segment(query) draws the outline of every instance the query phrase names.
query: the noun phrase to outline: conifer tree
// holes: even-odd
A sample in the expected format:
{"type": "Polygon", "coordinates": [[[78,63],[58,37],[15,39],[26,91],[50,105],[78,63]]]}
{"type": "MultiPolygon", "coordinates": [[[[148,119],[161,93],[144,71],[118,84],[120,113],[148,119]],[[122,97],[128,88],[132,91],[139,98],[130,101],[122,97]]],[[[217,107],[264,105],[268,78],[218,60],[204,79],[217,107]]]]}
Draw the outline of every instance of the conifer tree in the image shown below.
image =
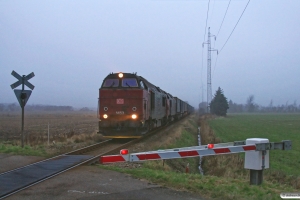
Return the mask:
{"type": "Polygon", "coordinates": [[[221,116],[226,116],[227,112],[227,110],[229,107],[227,99],[224,95],[223,92],[223,90],[219,87],[215,95],[210,104],[210,111],[213,115],[214,114],[221,116]]]}

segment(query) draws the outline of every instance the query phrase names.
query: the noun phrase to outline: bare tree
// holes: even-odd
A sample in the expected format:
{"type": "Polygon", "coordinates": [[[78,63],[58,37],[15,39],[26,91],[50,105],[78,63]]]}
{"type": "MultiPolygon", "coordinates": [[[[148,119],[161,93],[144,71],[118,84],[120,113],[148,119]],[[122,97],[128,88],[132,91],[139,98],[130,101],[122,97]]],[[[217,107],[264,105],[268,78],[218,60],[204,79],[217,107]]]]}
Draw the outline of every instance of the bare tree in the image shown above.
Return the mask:
{"type": "Polygon", "coordinates": [[[4,111],[5,106],[3,105],[5,104],[0,104],[0,111],[4,111]]]}
{"type": "Polygon", "coordinates": [[[271,112],[273,111],[273,101],[272,98],[267,109],[270,113],[271,112]]]}
{"type": "Polygon", "coordinates": [[[207,102],[201,102],[199,105],[199,115],[201,115],[205,113],[206,113],[207,106],[207,102]]]}
{"type": "Polygon", "coordinates": [[[272,109],[273,105],[273,100],[271,99],[269,106],[270,109],[272,109]]]}
{"type": "Polygon", "coordinates": [[[294,104],[293,105],[294,111],[297,111],[297,100],[294,100],[294,104]]]}
{"type": "Polygon", "coordinates": [[[250,95],[247,99],[247,107],[249,112],[253,112],[255,110],[254,99],[254,95],[250,95]]]}

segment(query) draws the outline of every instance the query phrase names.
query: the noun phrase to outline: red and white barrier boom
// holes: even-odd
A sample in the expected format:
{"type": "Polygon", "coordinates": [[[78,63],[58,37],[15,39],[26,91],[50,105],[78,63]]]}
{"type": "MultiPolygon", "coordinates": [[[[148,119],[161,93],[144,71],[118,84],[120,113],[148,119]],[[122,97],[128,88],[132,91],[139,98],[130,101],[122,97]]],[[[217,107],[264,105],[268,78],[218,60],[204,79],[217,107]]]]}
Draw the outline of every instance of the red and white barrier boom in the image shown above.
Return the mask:
{"type": "Polygon", "coordinates": [[[285,140],[281,142],[269,142],[269,140],[264,138],[251,138],[244,141],[239,141],[228,143],[210,144],[206,145],[189,147],[170,149],[153,151],[134,153],[129,154],[128,150],[124,149],[120,151],[120,155],[109,155],[100,157],[100,163],[103,164],[119,162],[135,162],[153,160],[160,160],[192,157],[203,156],[216,155],[246,152],[245,159],[245,163],[244,167],[247,169],[250,169],[250,184],[251,182],[251,177],[255,179],[253,184],[257,184],[257,185],[262,183],[262,170],[268,168],[269,168],[269,155],[268,151],[275,149],[286,150],[290,150],[292,146],[292,142],[289,140],[285,140]]]}
{"type": "MultiPolygon", "coordinates": [[[[180,158],[192,157],[213,155],[226,154],[237,153],[251,151],[261,151],[275,149],[287,150],[291,149],[291,141],[287,140],[275,143],[273,142],[256,143],[248,144],[244,141],[239,141],[231,143],[210,144],[206,145],[189,147],[170,149],[153,151],[134,153],[129,154],[128,150],[124,149],[120,151],[120,155],[109,155],[100,157],[100,163],[103,164],[118,162],[134,162],[152,160],[160,160],[180,158]]],[[[260,140],[268,140],[266,139],[252,138],[245,141],[253,141],[253,139],[260,140]]]]}

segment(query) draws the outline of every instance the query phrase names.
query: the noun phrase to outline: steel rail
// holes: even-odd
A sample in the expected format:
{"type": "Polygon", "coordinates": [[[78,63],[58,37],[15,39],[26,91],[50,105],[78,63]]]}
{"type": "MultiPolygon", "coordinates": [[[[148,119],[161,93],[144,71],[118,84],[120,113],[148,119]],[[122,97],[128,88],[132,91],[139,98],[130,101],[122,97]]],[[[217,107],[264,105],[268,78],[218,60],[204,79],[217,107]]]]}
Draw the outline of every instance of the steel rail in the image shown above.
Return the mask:
{"type": "Polygon", "coordinates": [[[98,143],[85,147],[69,152],[63,155],[75,155],[87,152],[93,150],[102,146],[103,145],[108,143],[112,141],[112,139],[107,139],[109,140],[106,140],[102,142],[98,143]]]}
{"type": "Polygon", "coordinates": [[[71,155],[71,153],[81,150],[85,148],[89,148],[89,147],[96,146],[96,145],[99,146],[99,145],[107,143],[107,142],[111,140],[105,140],[105,141],[98,143],[97,143],[93,145],[88,146],[88,147],[84,147],[80,149],[73,151],[63,154],[58,155],[47,159],[43,160],[27,165],[11,170],[4,172],[3,171],[0,175],[1,176],[8,173],[24,168],[40,163],[46,161],[56,158],[57,158],[64,155],[71,155]]]}

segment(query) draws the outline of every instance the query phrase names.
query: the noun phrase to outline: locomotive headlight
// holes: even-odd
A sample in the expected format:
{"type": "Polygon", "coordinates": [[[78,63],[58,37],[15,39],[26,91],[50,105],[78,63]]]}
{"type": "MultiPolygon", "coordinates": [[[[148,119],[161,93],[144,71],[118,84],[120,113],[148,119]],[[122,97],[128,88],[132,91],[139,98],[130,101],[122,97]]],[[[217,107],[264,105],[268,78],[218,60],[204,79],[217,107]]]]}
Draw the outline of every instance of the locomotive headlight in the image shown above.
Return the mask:
{"type": "Polygon", "coordinates": [[[132,119],[136,119],[137,117],[137,115],[136,114],[132,114],[131,118],[132,116],[132,119]]]}
{"type": "Polygon", "coordinates": [[[123,78],[123,73],[120,72],[118,75],[119,78],[123,78]]]}
{"type": "Polygon", "coordinates": [[[106,115],[105,113],[103,116],[104,119],[107,119],[108,117],[107,113],[106,115]]]}

